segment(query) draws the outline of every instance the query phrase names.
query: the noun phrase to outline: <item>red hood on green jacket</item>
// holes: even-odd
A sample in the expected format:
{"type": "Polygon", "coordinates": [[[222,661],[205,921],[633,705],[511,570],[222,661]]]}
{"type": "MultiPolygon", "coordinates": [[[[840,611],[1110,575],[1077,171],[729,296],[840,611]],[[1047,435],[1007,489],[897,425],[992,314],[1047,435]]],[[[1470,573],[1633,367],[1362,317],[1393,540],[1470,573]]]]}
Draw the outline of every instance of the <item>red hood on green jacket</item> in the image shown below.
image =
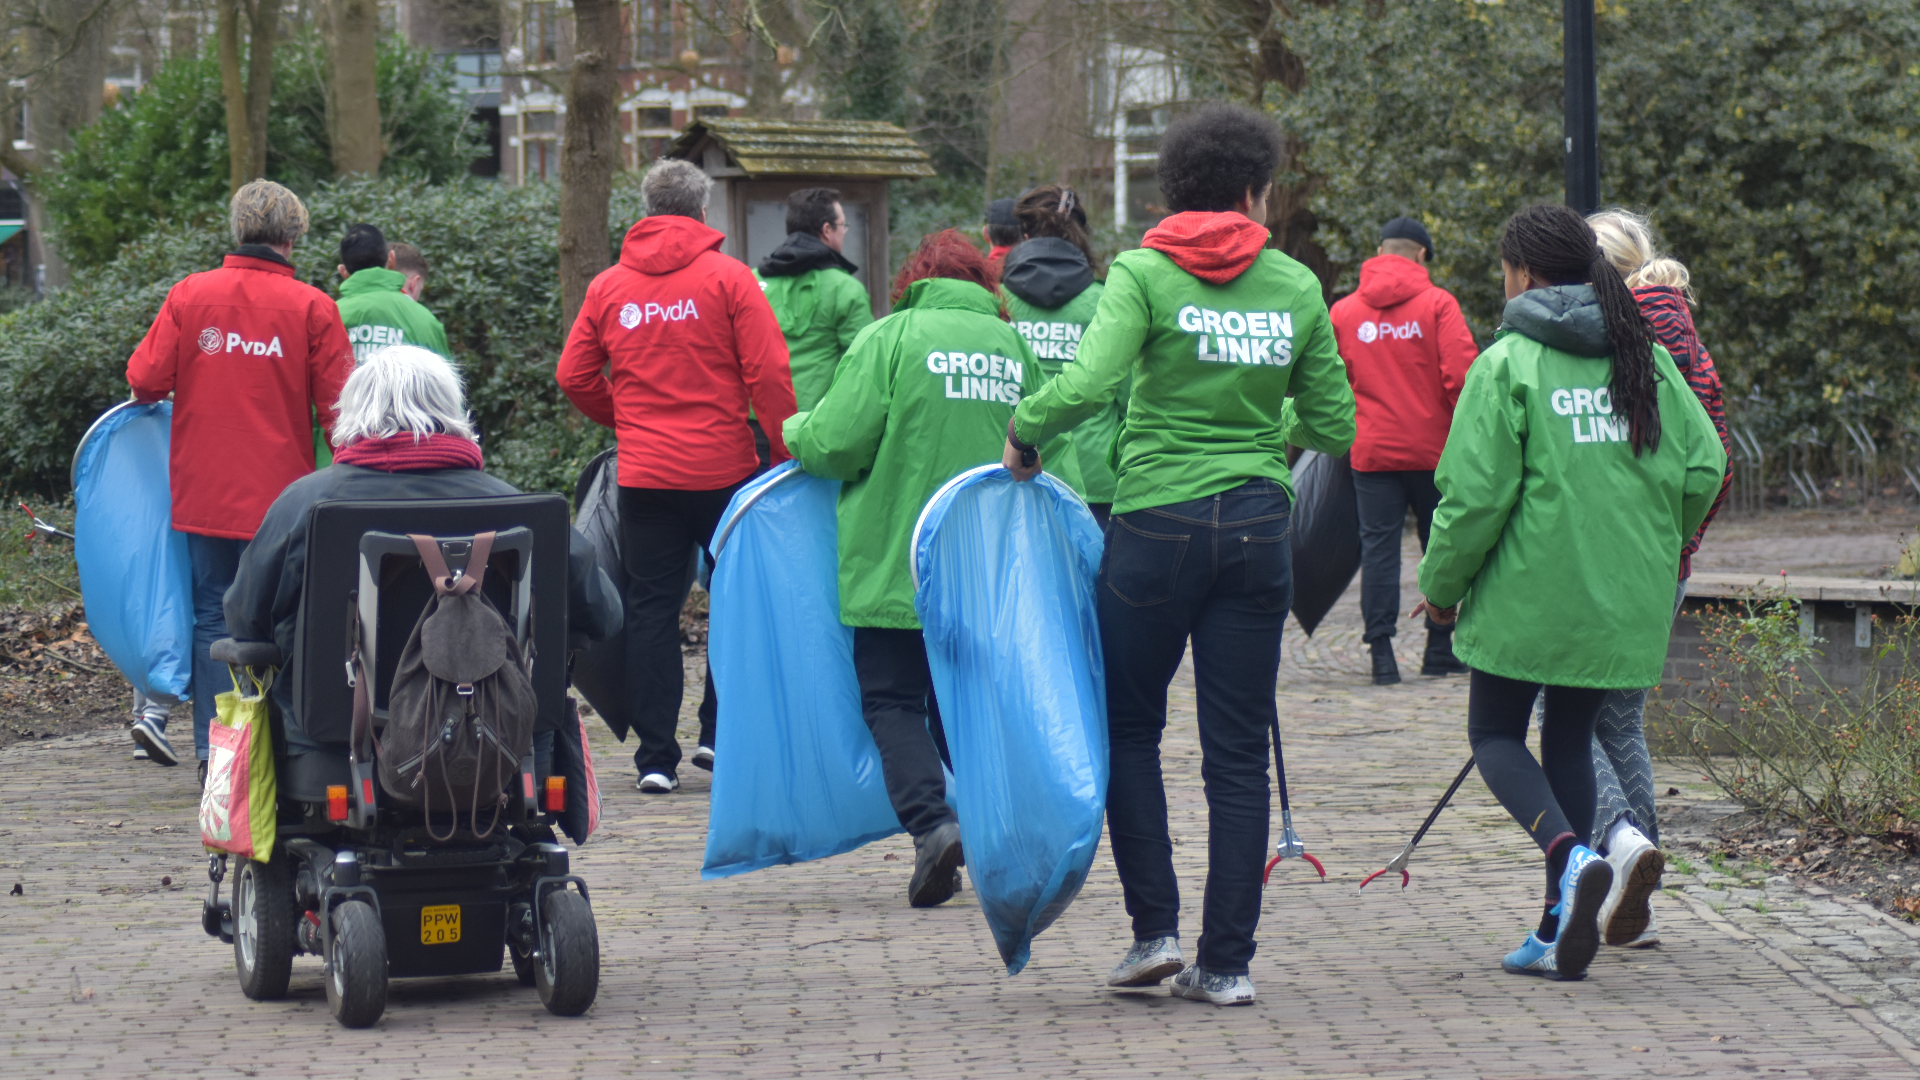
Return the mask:
{"type": "Polygon", "coordinates": [[[1165,254],[1184,271],[1212,284],[1221,285],[1234,279],[1251,266],[1269,239],[1269,231],[1238,212],[1184,212],[1170,216],[1144,234],[1142,246],[1165,254]]]}
{"type": "Polygon", "coordinates": [[[644,218],[634,224],[623,240],[619,263],[640,273],[655,276],[671,273],[685,268],[703,253],[720,249],[726,234],[692,218],[678,215],[659,215],[644,218]]]}

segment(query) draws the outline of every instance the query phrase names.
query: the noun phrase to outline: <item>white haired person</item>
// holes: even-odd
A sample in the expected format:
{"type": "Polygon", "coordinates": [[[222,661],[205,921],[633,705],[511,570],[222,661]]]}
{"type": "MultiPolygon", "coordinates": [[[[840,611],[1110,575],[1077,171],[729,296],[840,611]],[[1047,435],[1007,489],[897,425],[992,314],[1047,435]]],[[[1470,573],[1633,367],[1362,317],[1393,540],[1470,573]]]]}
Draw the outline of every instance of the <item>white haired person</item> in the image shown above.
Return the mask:
{"type": "MultiPolygon", "coordinates": [[[[1613,885],[1599,912],[1602,939],[1608,945],[1641,947],[1658,944],[1659,936],[1649,902],[1664,869],[1664,855],[1659,851],[1654,784],[1644,730],[1647,689],[1608,691],[1597,717],[1592,753],[1598,802],[1592,833],[1596,846],[1614,868],[1613,885]]],[[[1721,382],[1711,357],[1697,335],[1689,308],[1692,297],[1688,268],[1657,250],[1648,221],[1638,214],[1616,208],[1588,216],[1600,248],[1631,290],[1656,342],[1668,350],[1685,381],[1705,407],[1730,458],[1727,471],[1708,515],[1681,550],[1674,613],[1685,596],[1693,555],[1730,488],[1732,444],[1726,422],[1721,382]]]]}
{"type": "MultiPolygon", "coordinates": [[[[391,346],[370,354],[350,376],[340,397],[339,416],[333,427],[334,464],[291,483],[270,506],[225,600],[225,632],[238,640],[274,641],[291,658],[306,556],[305,543],[312,508],[321,501],[469,498],[520,494],[517,488],[482,471],[483,461],[458,377],[448,361],[423,347],[391,346]]],[[[570,530],[568,583],[569,629],[598,641],[620,627],[620,598],[598,565],[591,547],[577,531],[570,530]]],[[[291,714],[290,678],[275,682],[273,691],[283,711],[291,714]]],[[[286,727],[290,755],[316,748],[302,744],[297,724],[286,727]]]]}
{"type": "MultiPolygon", "coordinates": [[[[210,661],[209,647],[224,634],[221,601],[270,504],[287,485],[315,469],[314,422],[325,432],[333,425],[333,407],[354,364],[351,349],[336,303],[324,293],[298,280],[290,257],[294,244],[308,229],[308,212],[292,191],[261,179],[241,187],[230,200],[230,232],[236,246],[219,268],[190,275],[172,288],[148,332],[127,363],[126,376],[137,401],[154,402],[173,395],[170,459],[171,525],[187,536],[194,615],[192,687],[195,750],[203,781],[215,695],[230,685],[224,665],[210,661]]],[[[165,733],[165,710],[148,710],[133,724],[132,737],[153,761],[170,766],[178,761],[165,733]]]]}

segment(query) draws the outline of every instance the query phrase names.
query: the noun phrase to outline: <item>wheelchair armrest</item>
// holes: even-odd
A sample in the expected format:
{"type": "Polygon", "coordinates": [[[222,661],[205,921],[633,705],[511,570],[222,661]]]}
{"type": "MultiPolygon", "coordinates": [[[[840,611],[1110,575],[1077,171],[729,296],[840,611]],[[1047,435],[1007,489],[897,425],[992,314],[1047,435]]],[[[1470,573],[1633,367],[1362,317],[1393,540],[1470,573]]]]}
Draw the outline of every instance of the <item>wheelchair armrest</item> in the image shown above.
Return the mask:
{"type": "Polygon", "coordinates": [[[282,653],[275,642],[238,641],[231,638],[222,638],[213,642],[210,648],[210,658],[215,661],[247,667],[281,667],[283,660],[282,653]]]}

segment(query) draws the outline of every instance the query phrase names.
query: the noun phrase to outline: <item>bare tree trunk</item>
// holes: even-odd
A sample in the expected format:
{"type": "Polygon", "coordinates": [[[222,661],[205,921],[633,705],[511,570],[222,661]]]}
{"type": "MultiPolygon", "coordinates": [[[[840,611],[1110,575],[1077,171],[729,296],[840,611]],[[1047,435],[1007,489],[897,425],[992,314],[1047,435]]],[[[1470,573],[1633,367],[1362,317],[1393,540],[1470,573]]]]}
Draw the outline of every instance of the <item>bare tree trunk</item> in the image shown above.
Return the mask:
{"type": "Polygon", "coordinates": [[[619,87],[617,69],[622,47],[620,0],[575,0],[573,7],[576,31],[572,63],[565,95],[566,107],[560,165],[560,217],[558,245],[563,327],[570,327],[582,304],[590,281],[612,261],[607,238],[612,175],[621,157],[616,104],[619,87]]]}
{"type": "MultiPolygon", "coordinates": [[[[36,176],[54,167],[56,153],[71,149],[73,132],[93,122],[102,113],[109,48],[119,13],[112,0],[47,6],[37,25],[22,32],[33,61],[45,67],[27,85],[29,131],[23,133],[33,148],[27,161],[10,151],[10,166],[33,187],[36,176]]],[[[39,239],[39,261],[47,288],[58,289],[67,283],[68,267],[57,248],[47,241],[49,224],[42,200],[34,199],[29,202],[30,235],[39,239]]]]}
{"type": "Polygon", "coordinates": [[[273,72],[273,45],[277,30],[280,0],[219,0],[218,29],[218,51],[226,110],[230,169],[230,194],[251,180],[264,176],[267,148],[267,124],[273,72]],[[241,55],[243,34],[247,40],[247,56],[244,66],[241,55]]]}
{"type": "Polygon", "coordinates": [[[327,90],[328,125],[335,176],[342,177],[352,174],[377,175],[383,156],[382,131],[376,84],[376,41],[378,26],[377,0],[332,0],[330,7],[329,74],[327,90]]]}

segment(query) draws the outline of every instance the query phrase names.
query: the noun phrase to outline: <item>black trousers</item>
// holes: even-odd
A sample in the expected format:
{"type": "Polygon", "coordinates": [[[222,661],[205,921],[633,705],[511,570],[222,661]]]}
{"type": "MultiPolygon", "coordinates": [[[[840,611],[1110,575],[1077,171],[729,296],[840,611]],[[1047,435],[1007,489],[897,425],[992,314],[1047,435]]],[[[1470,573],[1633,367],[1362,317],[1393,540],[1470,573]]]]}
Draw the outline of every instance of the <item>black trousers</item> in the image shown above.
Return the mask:
{"type": "MultiPolygon", "coordinates": [[[[1540,696],[1543,684],[1524,682],[1476,670],[1471,673],[1468,710],[1468,735],[1477,766],[1488,788],[1544,852],[1557,837],[1571,832],[1577,843],[1590,846],[1596,799],[1592,752],[1594,727],[1606,690],[1546,685],[1541,731],[1541,760],[1536,761],[1525,742],[1535,700],[1540,696]]],[[[1557,902],[1558,882],[1549,871],[1547,900],[1557,902]]]]}
{"type": "MultiPolygon", "coordinates": [[[[740,484],[710,491],[621,488],[618,494],[623,559],[627,573],[625,594],[629,701],[625,702],[629,724],[640,738],[633,759],[639,772],[675,776],[682,754],[675,735],[685,682],[678,620],[689,588],[689,569],[695,547],[707,549],[723,510],[740,484]]],[[[713,711],[703,705],[701,743],[712,746],[713,711]]],[[[715,701],[710,671],[705,684],[706,703],[715,701]]]]}
{"type": "Polygon", "coordinates": [[[1368,643],[1395,635],[1401,599],[1401,536],[1407,511],[1413,509],[1422,552],[1427,548],[1432,516],[1440,497],[1431,471],[1353,472],[1361,538],[1362,611],[1365,622],[1364,640],[1368,643]]]}
{"type": "Polygon", "coordinates": [[[957,818],[946,800],[942,762],[951,763],[933,689],[922,631],[914,629],[855,627],[853,655],[862,697],[863,714],[879,752],[889,798],[902,826],[915,838],[957,818]]]}

